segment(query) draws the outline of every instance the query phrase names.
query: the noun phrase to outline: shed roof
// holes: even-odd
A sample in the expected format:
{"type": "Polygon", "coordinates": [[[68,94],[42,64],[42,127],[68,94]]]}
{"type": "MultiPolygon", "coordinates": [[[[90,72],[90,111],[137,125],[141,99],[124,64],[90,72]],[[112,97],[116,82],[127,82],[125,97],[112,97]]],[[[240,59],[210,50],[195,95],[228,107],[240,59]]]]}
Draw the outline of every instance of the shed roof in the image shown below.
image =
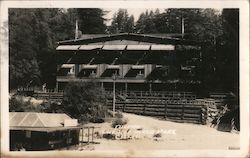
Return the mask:
{"type": "Polygon", "coordinates": [[[9,119],[10,127],[30,127],[34,128],[47,127],[63,127],[64,120],[67,119],[71,119],[69,116],[63,113],[45,113],[27,112],[10,112],[9,115],[9,119]]]}

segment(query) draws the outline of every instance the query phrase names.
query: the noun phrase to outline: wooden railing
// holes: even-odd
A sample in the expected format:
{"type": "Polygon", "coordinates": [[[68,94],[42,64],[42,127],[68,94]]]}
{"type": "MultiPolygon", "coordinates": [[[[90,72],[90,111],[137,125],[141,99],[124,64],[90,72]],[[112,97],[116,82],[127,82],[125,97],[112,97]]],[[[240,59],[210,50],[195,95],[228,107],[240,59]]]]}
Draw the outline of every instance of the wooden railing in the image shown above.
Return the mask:
{"type": "MultiPolygon", "coordinates": [[[[188,122],[202,124],[206,124],[207,116],[207,108],[200,100],[196,100],[196,96],[192,93],[188,92],[165,92],[155,91],[150,93],[148,92],[136,91],[132,91],[125,93],[116,90],[116,109],[124,112],[133,113],[142,115],[151,116],[162,118],[169,120],[181,122],[188,122]],[[123,97],[119,97],[120,94],[123,97]]],[[[61,101],[63,97],[63,92],[50,92],[48,93],[44,92],[40,92],[33,95],[36,97],[42,99],[49,99],[53,101],[61,101]]],[[[108,108],[112,110],[113,106],[112,93],[110,90],[105,92],[110,96],[108,99],[108,108]]]]}
{"type": "MultiPolygon", "coordinates": [[[[116,91],[116,94],[127,96],[129,98],[131,97],[136,98],[134,97],[141,98],[155,97],[164,98],[179,98],[192,99],[192,100],[196,99],[196,95],[194,93],[190,92],[185,92],[169,91],[137,91],[116,91]]],[[[113,94],[112,89],[105,89],[105,91],[109,94],[113,94]]]]}
{"type": "MultiPolygon", "coordinates": [[[[133,113],[141,115],[152,116],[169,120],[180,122],[185,122],[202,124],[206,124],[207,116],[207,110],[206,106],[200,105],[193,102],[180,101],[176,102],[172,101],[166,102],[164,103],[159,101],[159,102],[155,101],[155,102],[148,103],[138,102],[117,102],[116,105],[116,110],[122,111],[124,112],[133,113]]],[[[108,107],[108,108],[112,109],[112,102],[109,102],[108,107]]]]}
{"type": "Polygon", "coordinates": [[[34,97],[38,99],[44,99],[52,101],[58,101],[58,102],[62,101],[63,97],[63,92],[36,92],[33,94],[33,98],[34,97]]]}

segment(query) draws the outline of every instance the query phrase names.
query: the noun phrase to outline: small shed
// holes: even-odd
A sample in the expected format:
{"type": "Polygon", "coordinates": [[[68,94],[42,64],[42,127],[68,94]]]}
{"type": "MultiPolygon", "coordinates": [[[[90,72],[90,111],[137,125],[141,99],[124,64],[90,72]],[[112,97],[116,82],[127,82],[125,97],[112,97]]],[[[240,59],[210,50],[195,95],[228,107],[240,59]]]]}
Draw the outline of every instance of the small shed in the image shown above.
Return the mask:
{"type": "Polygon", "coordinates": [[[80,128],[77,124],[77,120],[71,118],[67,115],[63,113],[46,113],[24,112],[9,112],[10,130],[10,150],[14,151],[19,150],[37,151],[46,150],[51,150],[66,147],[73,145],[79,144],[79,134],[80,128]]]}

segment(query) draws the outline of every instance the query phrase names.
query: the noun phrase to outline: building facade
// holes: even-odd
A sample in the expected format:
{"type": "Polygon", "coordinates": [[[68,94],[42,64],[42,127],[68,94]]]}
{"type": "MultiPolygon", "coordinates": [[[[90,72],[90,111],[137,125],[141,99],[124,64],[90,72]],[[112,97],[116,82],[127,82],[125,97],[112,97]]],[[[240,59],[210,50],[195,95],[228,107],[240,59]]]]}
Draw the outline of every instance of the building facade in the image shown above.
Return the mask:
{"type": "Polygon", "coordinates": [[[199,65],[202,60],[201,45],[195,41],[186,40],[177,35],[167,35],[163,34],[159,35],[155,34],[148,35],[144,34],[139,34],[121,33],[123,34],[106,35],[94,34],[88,35],[84,35],[79,39],[63,41],[58,42],[57,53],[57,90],[63,90],[66,84],[73,81],[90,81],[94,80],[100,83],[100,86],[106,89],[111,89],[114,82],[116,83],[116,89],[124,91],[135,90],[151,91],[172,90],[176,89],[176,86],[187,88],[187,83],[198,84],[200,81],[196,79],[196,73],[199,65]]]}

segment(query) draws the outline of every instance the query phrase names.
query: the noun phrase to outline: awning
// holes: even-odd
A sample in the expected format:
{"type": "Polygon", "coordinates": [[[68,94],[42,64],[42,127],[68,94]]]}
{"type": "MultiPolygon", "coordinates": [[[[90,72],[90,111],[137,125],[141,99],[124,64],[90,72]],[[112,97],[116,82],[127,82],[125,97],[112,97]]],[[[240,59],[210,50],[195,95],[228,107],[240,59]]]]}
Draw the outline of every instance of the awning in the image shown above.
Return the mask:
{"type": "Polygon", "coordinates": [[[132,65],[132,69],[144,69],[146,67],[143,65],[132,65]]]}
{"type": "Polygon", "coordinates": [[[82,69],[96,69],[97,67],[97,65],[84,65],[83,64],[82,69]]]}
{"type": "Polygon", "coordinates": [[[195,68],[195,66],[181,66],[181,70],[191,70],[195,68]]]}
{"type": "Polygon", "coordinates": [[[109,65],[108,64],[107,69],[119,69],[121,67],[118,65],[109,65]]]}
{"type": "Polygon", "coordinates": [[[150,46],[151,45],[128,45],[127,48],[127,50],[149,50],[150,46]]]}
{"type": "Polygon", "coordinates": [[[186,45],[177,45],[176,48],[178,50],[201,50],[201,47],[200,46],[186,45]]]}
{"type": "Polygon", "coordinates": [[[76,65],[72,64],[64,64],[60,67],[63,68],[72,68],[76,65]]]}
{"type": "Polygon", "coordinates": [[[173,45],[165,45],[161,44],[163,45],[160,44],[158,45],[153,45],[151,46],[151,50],[175,50],[175,46],[173,45]]]}
{"type": "Polygon", "coordinates": [[[90,50],[99,49],[103,47],[103,45],[81,45],[79,49],[80,50],[90,50]]]}
{"type": "Polygon", "coordinates": [[[103,45],[105,46],[101,49],[106,50],[125,50],[126,46],[127,45],[103,45]]]}
{"type": "Polygon", "coordinates": [[[64,51],[70,50],[74,51],[79,50],[77,49],[81,46],[79,45],[61,45],[57,47],[56,50],[66,50],[64,51]]]}
{"type": "Polygon", "coordinates": [[[156,68],[162,68],[164,66],[162,65],[156,65],[156,68]]]}

